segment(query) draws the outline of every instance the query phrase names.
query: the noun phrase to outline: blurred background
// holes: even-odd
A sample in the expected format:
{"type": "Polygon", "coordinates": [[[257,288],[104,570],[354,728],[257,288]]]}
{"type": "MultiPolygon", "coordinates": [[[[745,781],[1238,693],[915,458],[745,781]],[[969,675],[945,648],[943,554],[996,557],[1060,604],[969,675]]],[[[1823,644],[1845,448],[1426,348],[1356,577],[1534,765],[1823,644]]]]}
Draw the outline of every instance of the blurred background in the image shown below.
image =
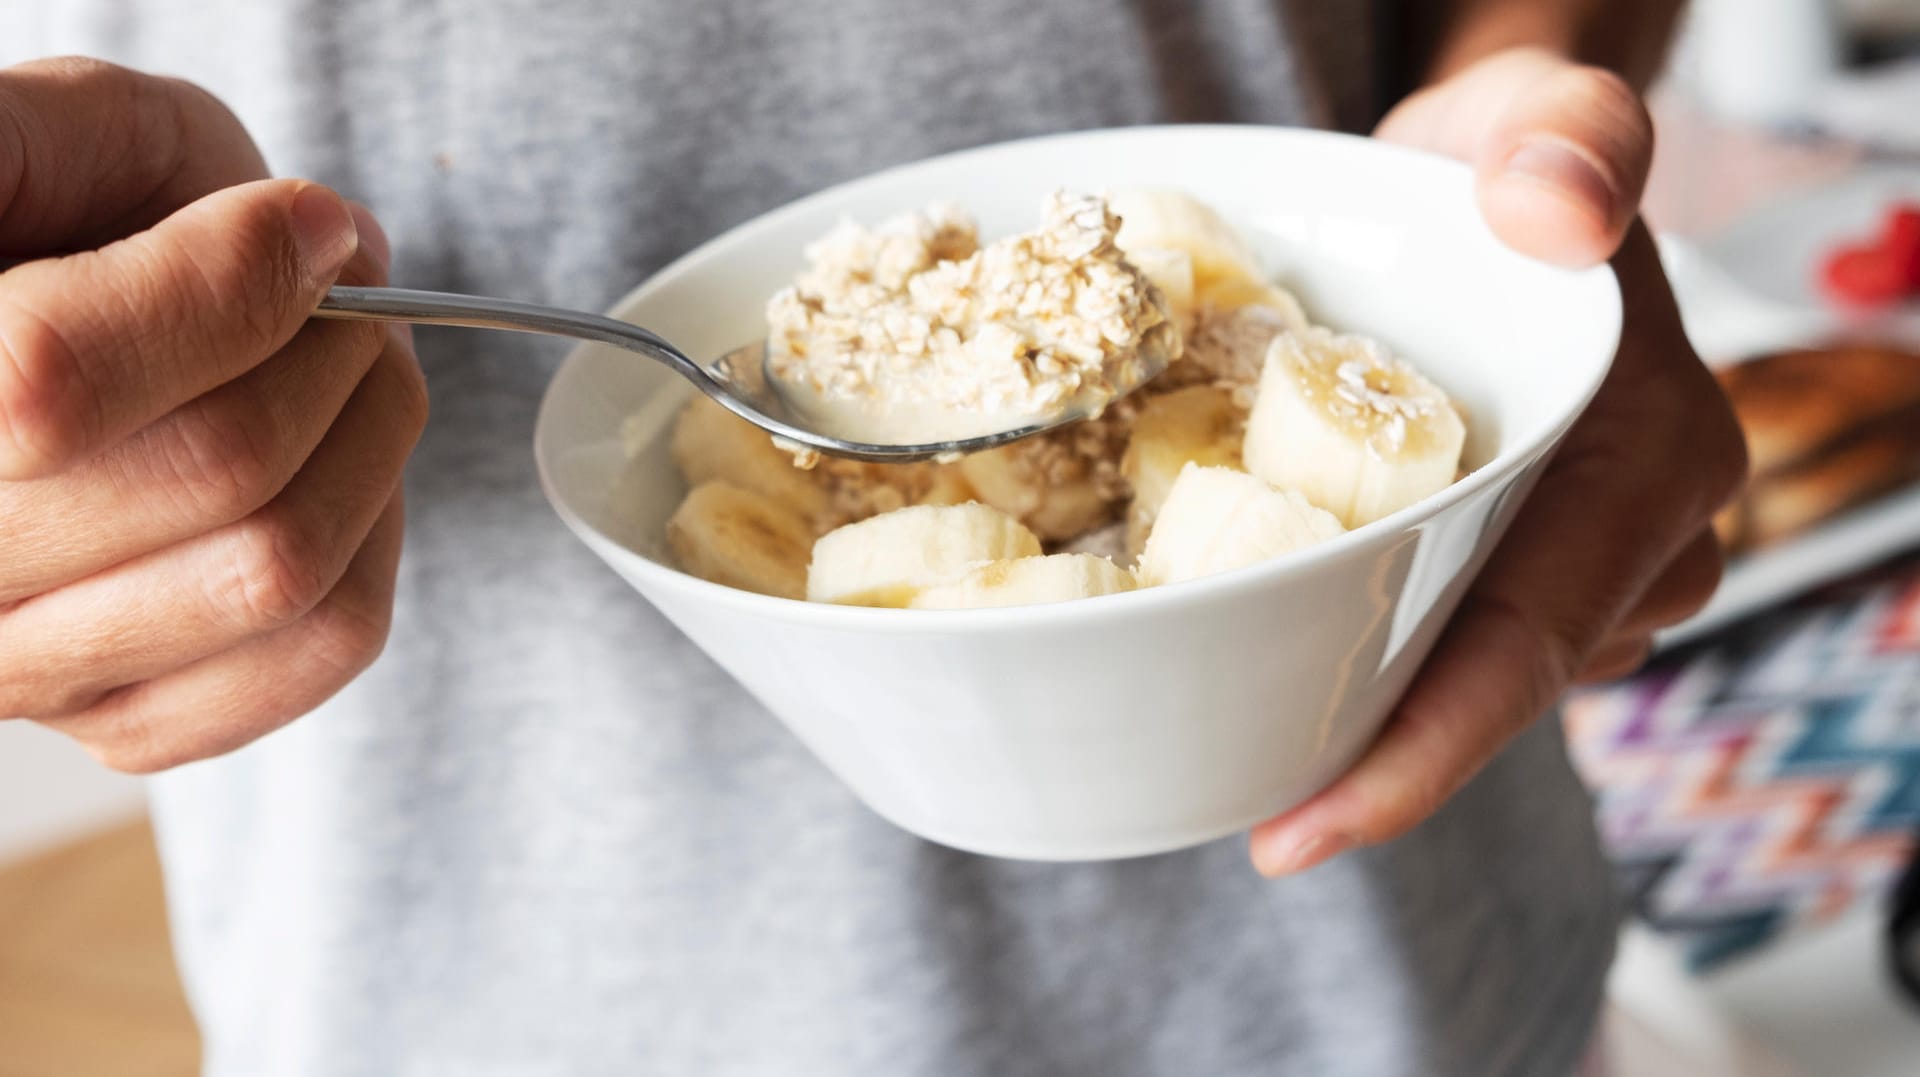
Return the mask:
{"type": "MultiPolygon", "coordinates": [[[[1652,100],[1661,139],[1647,206],[1697,348],[1718,368],[1750,437],[1757,477],[1720,529],[1735,559],[1714,605],[1670,636],[1643,673],[1572,697],[1565,715],[1575,761],[1588,780],[1631,914],[1614,978],[1608,1036],[1615,1072],[1639,1077],[1902,1077],[1920,1071],[1920,875],[1911,868],[1920,820],[1920,0],[1694,0],[1681,41],[1652,100]]],[[[0,723],[0,1076],[193,1074],[198,1045],[169,957],[160,882],[138,781],[104,772],[69,743],[22,722],[0,723]]]]}

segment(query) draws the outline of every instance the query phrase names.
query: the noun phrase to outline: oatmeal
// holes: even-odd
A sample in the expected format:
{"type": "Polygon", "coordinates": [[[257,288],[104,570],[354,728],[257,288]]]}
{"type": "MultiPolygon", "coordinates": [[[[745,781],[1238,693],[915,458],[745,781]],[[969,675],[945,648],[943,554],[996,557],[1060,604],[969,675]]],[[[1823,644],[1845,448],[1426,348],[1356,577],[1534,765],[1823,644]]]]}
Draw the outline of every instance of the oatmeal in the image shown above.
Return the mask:
{"type": "Polygon", "coordinates": [[[1041,228],[981,246],[974,223],[950,206],[939,205],[868,228],[848,221],[807,249],[808,269],[769,301],[769,373],[792,393],[802,410],[818,410],[845,435],[881,442],[943,440],[1008,429],[1074,409],[1097,415],[1112,399],[1152,376],[1181,350],[1178,331],[1168,315],[1164,297],[1113,243],[1120,223],[1100,198],[1056,193],[1048,199],[1041,228]]]}
{"type": "Polygon", "coordinates": [[[1250,408],[1267,352],[1274,339],[1292,328],[1286,315],[1278,309],[1262,305],[1251,305],[1236,308],[1203,310],[1196,318],[1194,327],[1187,339],[1181,382],[1187,384],[1209,382],[1232,391],[1236,402],[1243,408],[1250,408]]]}

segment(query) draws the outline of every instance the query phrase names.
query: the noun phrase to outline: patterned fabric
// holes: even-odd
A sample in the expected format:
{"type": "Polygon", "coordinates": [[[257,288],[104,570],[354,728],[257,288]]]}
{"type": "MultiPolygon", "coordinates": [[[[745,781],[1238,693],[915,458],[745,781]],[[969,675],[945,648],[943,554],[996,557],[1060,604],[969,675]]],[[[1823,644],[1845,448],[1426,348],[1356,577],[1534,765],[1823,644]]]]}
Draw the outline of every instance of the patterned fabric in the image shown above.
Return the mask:
{"type": "Polygon", "coordinates": [[[1914,555],[1658,660],[1626,681],[1575,694],[1565,711],[1575,765],[1596,790],[1601,830],[1635,910],[1657,930],[1677,937],[1695,968],[1706,968],[1786,932],[1828,920],[1859,902],[1876,902],[1899,876],[1913,849],[1914,826],[1920,822],[1920,557],[1914,555]]]}

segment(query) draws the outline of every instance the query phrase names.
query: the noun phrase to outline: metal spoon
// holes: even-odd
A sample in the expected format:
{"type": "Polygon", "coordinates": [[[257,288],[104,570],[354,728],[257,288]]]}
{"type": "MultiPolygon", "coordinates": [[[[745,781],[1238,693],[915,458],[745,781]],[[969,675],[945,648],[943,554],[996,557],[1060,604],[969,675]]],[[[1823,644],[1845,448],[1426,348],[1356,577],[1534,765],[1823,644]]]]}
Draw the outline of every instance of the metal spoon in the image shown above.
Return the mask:
{"type": "MultiPolygon", "coordinates": [[[[1089,416],[1085,409],[1068,409],[1035,425],[958,440],[902,445],[879,444],[847,439],[811,426],[781,398],[776,380],[767,377],[761,357],[765,346],[758,341],[728,353],[709,366],[702,366],[668,341],[646,329],[608,317],[502,299],[392,288],[336,286],[321,300],[315,315],[327,319],[392,321],[514,331],[586,340],[625,349],[666,365],[719,404],[770,433],[802,447],[835,456],[882,462],[901,462],[980,451],[1013,442],[1089,416]]],[[[1157,361],[1146,365],[1153,374],[1166,364],[1157,361]]]]}

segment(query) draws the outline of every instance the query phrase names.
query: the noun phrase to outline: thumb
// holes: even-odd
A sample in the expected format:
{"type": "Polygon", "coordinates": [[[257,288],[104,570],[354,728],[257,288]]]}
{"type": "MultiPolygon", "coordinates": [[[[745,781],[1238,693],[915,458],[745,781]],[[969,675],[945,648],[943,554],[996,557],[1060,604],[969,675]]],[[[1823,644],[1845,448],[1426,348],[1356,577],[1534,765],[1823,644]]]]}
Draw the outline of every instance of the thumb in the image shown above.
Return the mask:
{"type": "Polygon", "coordinates": [[[1474,155],[1479,203],[1489,225],[1506,244],[1525,254],[1562,265],[1584,266],[1602,263],[1617,250],[1637,212],[1651,163],[1654,141],[1653,124],[1638,94],[1620,77],[1603,69],[1566,64],[1547,74],[1535,85],[1509,99],[1474,155]]]}
{"type": "Polygon", "coordinates": [[[315,303],[358,249],[358,227],[349,205],[325,187],[297,180],[266,180],[230,187],[200,199],[147,230],[94,251],[24,263],[0,276],[0,479],[12,481],[48,475],[99,451],[191,400],[247,371],[286,344],[308,319],[315,303]]]}

